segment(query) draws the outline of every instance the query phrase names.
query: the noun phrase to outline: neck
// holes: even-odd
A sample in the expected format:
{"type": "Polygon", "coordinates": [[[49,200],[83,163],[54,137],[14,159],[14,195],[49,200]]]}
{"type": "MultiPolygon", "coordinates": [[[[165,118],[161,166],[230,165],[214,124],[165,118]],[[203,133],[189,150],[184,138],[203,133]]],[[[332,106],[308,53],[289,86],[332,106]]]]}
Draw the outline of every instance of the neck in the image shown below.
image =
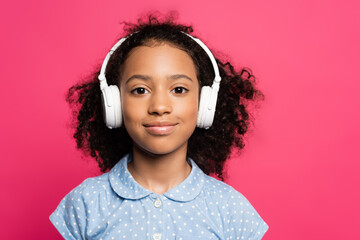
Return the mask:
{"type": "Polygon", "coordinates": [[[128,169],[136,181],[145,188],[153,192],[158,194],[162,194],[168,191],[173,188],[179,184],[187,178],[191,171],[191,166],[186,162],[187,144],[180,149],[172,153],[160,155],[151,154],[140,149],[136,146],[133,147],[133,160],[128,165],[128,169]]]}

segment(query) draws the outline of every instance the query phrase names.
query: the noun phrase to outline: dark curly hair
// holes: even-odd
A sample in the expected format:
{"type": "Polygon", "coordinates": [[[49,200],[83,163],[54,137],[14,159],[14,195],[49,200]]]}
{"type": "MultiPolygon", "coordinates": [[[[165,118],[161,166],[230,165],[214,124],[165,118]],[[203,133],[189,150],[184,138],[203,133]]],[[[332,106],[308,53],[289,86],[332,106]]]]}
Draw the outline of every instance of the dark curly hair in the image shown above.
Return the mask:
{"type": "MultiPolygon", "coordinates": [[[[225,161],[229,158],[233,149],[241,150],[244,146],[243,136],[247,132],[250,122],[248,104],[263,98],[263,94],[254,87],[255,78],[246,67],[237,72],[229,62],[224,63],[216,58],[222,80],[220,85],[214,121],[208,130],[196,128],[188,142],[188,157],[191,157],[206,174],[214,174],[224,181],[223,170],[225,161]]],[[[132,150],[132,141],[124,126],[116,129],[110,129],[105,126],[103,119],[103,112],[101,98],[101,92],[98,77],[100,70],[100,65],[86,81],[74,85],[68,90],[66,99],[72,108],[74,117],[73,126],[76,130],[73,136],[76,140],[78,149],[95,158],[102,172],[109,170],[126,154],[132,150]]],[[[109,85],[118,85],[122,65],[132,49],[138,46],[151,45],[165,42],[185,51],[190,55],[196,67],[197,77],[201,86],[213,84],[214,72],[210,59],[203,49],[193,40],[182,32],[190,34],[194,31],[192,27],[176,23],[172,14],[161,20],[152,13],[144,18],[140,18],[136,24],[123,22],[125,35],[129,36],[118,49],[112,55],[106,68],[106,77],[109,85]]]]}

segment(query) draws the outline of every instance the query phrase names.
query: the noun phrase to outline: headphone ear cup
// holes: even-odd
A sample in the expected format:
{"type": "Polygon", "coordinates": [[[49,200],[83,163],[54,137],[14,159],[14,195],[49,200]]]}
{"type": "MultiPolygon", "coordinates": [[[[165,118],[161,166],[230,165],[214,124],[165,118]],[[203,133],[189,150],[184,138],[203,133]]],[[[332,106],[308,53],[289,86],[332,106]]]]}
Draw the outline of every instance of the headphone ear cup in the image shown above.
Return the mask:
{"type": "Polygon", "coordinates": [[[210,127],[212,124],[215,110],[212,110],[210,104],[211,106],[211,97],[213,89],[209,86],[203,86],[201,90],[199,107],[198,114],[197,123],[197,127],[206,129],[210,127]]]}
{"type": "Polygon", "coordinates": [[[117,86],[115,85],[109,85],[111,86],[106,86],[102,91],[102,97],[103,115],[104,121],[107,127],[111,129],[120,127],[122,124],[122,112],[120,98],[120,92],[117,86]]]}

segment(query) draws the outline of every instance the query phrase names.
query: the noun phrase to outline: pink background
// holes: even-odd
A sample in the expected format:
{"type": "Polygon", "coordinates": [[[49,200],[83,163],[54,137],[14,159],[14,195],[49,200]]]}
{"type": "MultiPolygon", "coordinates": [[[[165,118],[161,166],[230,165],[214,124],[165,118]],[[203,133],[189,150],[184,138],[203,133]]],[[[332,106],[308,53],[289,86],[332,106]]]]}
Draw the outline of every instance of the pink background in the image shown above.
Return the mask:
{"type": "Polygon", "coordinates": [[[195,33],[215,51],[227,56],[240,67],[249,66],[257,77],[258,87],[265,93],[266,99],[255,115],[255,126],[248,135],[246,148],[238,158],[230,161],[227,181],[246,196],[270,227],[263,239],[360,239],[359,225],[360,201],[359,143],[360,127],[359,99],[360,81],[358,72],[360,51],[359,4],[355,1],[288,1],[284,0],[262,1],[193,1],[183,0],[179,2],[134,0],[128,1],[56,1],[36,0],[32,1],[8,1],[1,3],[1,79],[0,96],[1,100],[0,141],[2,159],[0,179],[1,184],[0,213],[1,239],[62,239],[47,218],[65,195],[87,177],[94,176],[100,173],[91,159],[82,159],[68,128],[70,112],[64,98],[67,89],[100,62],[121,32],[120,20],[135,21],[140,14],[153,9],[159,10],[163,13],[172,9],[178,10],[180,22],[194,25],[195,33]]]}

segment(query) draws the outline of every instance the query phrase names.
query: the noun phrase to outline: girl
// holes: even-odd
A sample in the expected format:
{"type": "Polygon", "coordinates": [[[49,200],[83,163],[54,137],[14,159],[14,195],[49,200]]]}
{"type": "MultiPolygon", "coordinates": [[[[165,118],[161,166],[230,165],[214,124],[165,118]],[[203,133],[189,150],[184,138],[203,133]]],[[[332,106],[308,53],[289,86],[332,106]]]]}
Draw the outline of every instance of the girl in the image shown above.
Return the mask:
{"type": "Polygon", "coordinates": [[[262,95],[255,89],[248,71],[236,72],[231,64],[215,59],[208,48],[199,40],[191,36],[192,27],[176,24],[171,20],[160,21],[150,15],[148,22],[139,21],[137,25],[125,24],[126,36],[113,47],[105,59],[101,69],[97,71],[89,82],[75,85],[69,89],[67,101],[74,106],[77,117],[75,137],[77,146],[95,158],[104,174],[100,176],[87,179],[65,196],[49,219],[65,239],[217,239],[261,239],[268,227],[245,197],[225,183],[207,175],[214,174],[223,181],[223,166],[234,147],[239,149],[243,148],[243,138],[249,123],[247,104],[262,95]]]}

